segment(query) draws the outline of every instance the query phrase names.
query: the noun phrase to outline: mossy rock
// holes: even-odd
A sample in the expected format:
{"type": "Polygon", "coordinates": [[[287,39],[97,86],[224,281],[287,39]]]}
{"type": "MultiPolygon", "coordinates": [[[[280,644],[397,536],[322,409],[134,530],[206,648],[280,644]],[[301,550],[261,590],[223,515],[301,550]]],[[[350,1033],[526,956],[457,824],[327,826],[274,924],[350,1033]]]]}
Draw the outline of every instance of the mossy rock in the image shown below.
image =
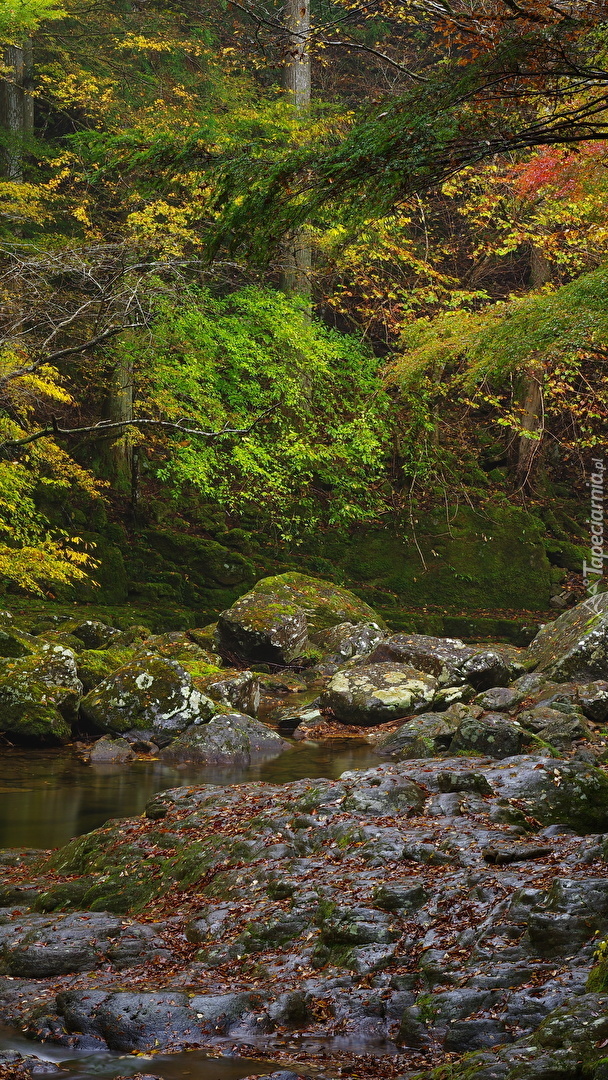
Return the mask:
{"type": "Polygon", "coordinates": [[[331,583],[294,572],[262,579],[251,592],[240,598],[229,610],[222,612],[218,621],[218,633],[222,648],[253,660],[288,663],[297,657],[304,656],[309,645],[307,635],[344,623],[374,622],[384,629],[385,624],[369,606],[349,591],[331,583]]]}
{"type": "Polygon", "coordinates": [[[527,650],[526,665],[558,681],[578,680],[585,681],[608,678],[608,592],[583,601],[541,629],[527,650]]]}
{"type": "Polygon", "coordinates": [[[77,665],[78,675],[83,685],[85,695],[119,668],[129,663],[135,657],[135,649],[117,647],[108,649],[96,649],[82,650],[77,659],[77,665]]]}
{"type": "Polygon", "coordinates": [[[22,632],[7,626],[2,626],[0,629],[0,657],[13,658],[32,656],[39,654],[41,650],[41,642],[35,637],[25,632],[22,632]]]}
{"type": "MultiPolygon", "coordinates": [[[[364,585],[367,597],[371,588],[392,593],[397,611],[410,603],[413,607],[434,604],[449,611],[495,608],[546,611],[552,594],[551,566],[545,550],[546,528],[537,516],[517,507],[488,503],[481,512],[462,505],[446,529],[445,512],[439,509],[425,515],[416,528],[416,543],[412,537],[409,523],[404,522],[402,528],[371,529],[364,526],[348,537],[328,531],[319,541],[319,553],[341,569],[354,586],[364,585]],[[419,551],[424,555],[426,570],[422,564],[419,551]]],[[[444,628],[427,623],[422,627],[411,625],[413,631],[471,637],[462,627],[444,628]]]]}
{"type": "Polygon", "coordinates": [[[74,654],[67,649],[46,644],[39,655],[4,660],[0,665],[0,729],[19,740],[52,743],[68,741],[71,735],[71,724],[76,720],[82,685],[78,678],[74,654]]]}
{"type": "Polygon", "coordinates": [[[241,553],[214,541],[187,534],[157,529],[148,529],[141,535],[153,547],[156,552],[175,567],[183,575],[192,576],[203,584],[210,579],[219,585],[232,586],[255,579],[254,565],[241,553]]]}
{"type": "Polygon", "coordinates": [[[191,676],[177,662],[154,656],[147,656],[119,668],[90,692],[81,702],[81,710],[85,719],[98,731],[124,733],[145,731],[157,745],[164,745],[195,721],[209,720],[216,710],[213,702],[194,686],[191,676]]]}

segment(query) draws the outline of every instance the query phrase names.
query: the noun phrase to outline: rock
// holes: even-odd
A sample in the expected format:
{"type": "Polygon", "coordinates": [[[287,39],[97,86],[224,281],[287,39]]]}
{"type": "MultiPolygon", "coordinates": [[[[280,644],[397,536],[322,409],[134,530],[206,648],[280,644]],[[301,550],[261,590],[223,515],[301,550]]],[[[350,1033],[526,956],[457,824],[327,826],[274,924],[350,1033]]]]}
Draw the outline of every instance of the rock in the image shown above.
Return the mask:
{"type": "Polygon", "coordinates": [[[240,712],[253,716],[257,714],[260,702],[260,686],[258,677],[252,672],[248,670],[242,671],[231,669],[216,669],[206,674],[197,674],[196,665],[191,665],[190,670],[195,686],[211,699],[240,712]]]}
{"type": "Polygon", "coordinates": [[[310,635],[311,642],[322,649],[326,654],[325,658],[326,662],[333,660],[337,663],[343,663],[351,658],[367,656],[386,638],[387,632],[375,622],[362,622],[357,625],[349,622],[345,622],[310,635]]]}
{"type": "Polygon", "coordinates": [[[141,737],[140,733],[145,732],[147,738],[161,747],[193,723],[209,720],[218,709],[214,702],[194,686],[192,678],[177,662],[151,656],[121,667],[91,691],[81,702],[81,711],[86,720],[97,730],[141,737]]]}
{"type": "Polygon", "coordinates": [[[259,581],[252,591],[239,599],[231,608],[220,615],[218,622],[218,637],[222,648],[228,652],[253,660],[285,664],[303,654],[307,647],[309,633],[317,632],[347,621],[353,623],[372,622],[383,628],[384,624],[371,608],[347,590],[333,584],[297,573],[292,572],[259,581]]]}
{"type": "Polygon", "coordinates": [[[131,662],[135,656],[135,652],[132,648],[124,647],[114,647],[107,649],[91,650],[85,649],[79,653],[76,659],[78,676],[83,686],[83,690],[85,694],[89,693],[92,689],[118,669],[131,662]]]}
{"type": "Polygon", "coordinates": [[[121,631],[113,627],[107,625],[98,620],[86,620],[73,629],[72,634],[83,642],[85,649],[95,650],[102,649],[106,649],[114,643],[118,642],[122,637],[121,631]]]}
{"type": "Polygon", "coordinates": [[[574,742],[583,740],[594,741],[593,733],[582,717],[570,717],[562,715],[547,724],[538,731],[539,738],[558,749],[566,750],[570,748],[574,742]]]}
{"type": "Polygon", "coordinates": [[[409,713],[421,711],[432,702],[437,686],[437,679],[406,664],[380,663],[357,667],[339,672],[333,677],[320,698],[320,707],[331,709],[338,720],[348,724],[363,726],[370,726],[386,722],[409,713]]]}
{"type": "Polygon", "coordinates": [[[365,662],[374,664],[388,662],[403,664],[407,663],[419,670],[435,676],[438,680],[439,685],[457,685],[466,681],[462,671],[464,663],[479,651],[477,647],[468,646],[458,639],[442,638],[413,634],[396,634],[389,637],[380,644],[365,662]]]}
{"type": "Polygon", "coordinates": [[[55,1075],[64,1071],[58,1065],[51,1061],[42,1059],[34,1055],[23,1055],[14,1050],[1,1050],[0,1055],[0,1076],[5,1080],[30,1080],[31,1076],[46,1075],[55,1075]]]}
{"type": "Polygon", "coordinates": [[[512,757],[519,753],[523,738],[523,732],[520,725],[497,713],[487,713],[478,719],[469,719],[462,722],[455,733],[450,746],[450,753],[468,752],[500,759],[512,757]]]}
{"type": "Polygon", "coordinates": [[[76,719],[82,685],[78,678],[74,652],[61,646],[45,644],[39,654],[13,659],[6,659],[0,662],[0,727],[4,732],[21,739],[45,742],[66,742],[71,736],[71,725],[76,719]]]}
{"type": "Polygon", "coordinates": [[[135,755],[130,744],[126,740],[119,738],[112,738],[105,736],[95,742],[89,754],[89,761],[93,764],[118,762],[117,763],[129,761],[134,759],[135,755]]]}
{"type": "Polygon", "coordinates": [[[565,719],[564,714],[558,710],[549,707],[541,706],[522,711],[518,715],[518,722],[527,729],[537,734],[549,725],[553,723],[559,723],[565,719]]]}
{"type": "Polygon", "coordinates": [[[143,649],[147,652],[155,652],[167,659],[175,660],[183,664],[202,662],[215,667],[219,665],[220,659],[212,648],[203,647],[191,637],[196,631],[187,632],[174,631],[163,634],[155,635],[150,635],[146,638],[143,649]]]}
{"type": "Polygon", "coordinates": [[[169,762],[191,761],[211,765],[243,765],[257,759],[282,753],[289,745],[280,736],[255,719],[237,712],[213,717],[208,723],[189,727],[160,752],[161,760],[169,762]]]}
{"type": "MultiPolygon", "coordinates": [[[[0,657],[7,657],[16,658],[30,656],[34,656],[40,653],[42,643],[35,637],[24,632],[18,631],[10,627],[4,626],[0,628],[0,657]]],[[[0,613],[1,617],[7,613],[0,613]]]]}
{"type": "Polygon", "coordinates": [[[447,750],[458,727],[458,721],[440,713],[426,713],[421,716],[408,722],[395,731],[380,738],[374,747],[374,753],[382,757],[392,757],[398,760],[413,759],[431,757],[447,750]]]}
{"type": "Polygon", "coordinates": [[[106,912],[74,913],[62,915],[26,915],[19,912],[0,927],[0,972],[14,977],[40,978],[92,971],[104,963],[110,963],[118,967],[127,967],[139,958],[148,958],[165,953],[164,944],[153,927],[110,915],[106,912]]]}
{"type": "Polygon", "coordinates": [[[608,678],[608,592],[585,600],[563,614],[556,620],[543,627],[527,649],[527,663],[536,670],[561,683],[570,680],[587,681],[608,678]]]}
{"type": "Polygon", "coordinates": [[[210,1036],[228,1035],[243,1027],[260,1001],[260,996],[246,992],[242,993],[211,995],[189,995],[176,991],[152,992],[125,992],[79,991],[61,992],[57,998],[58,1012],[63,1021],[66,1033],[76,1031],[99,1038],[112,1050],[126,1052],[169,1049],[173,1051],[188,1047],[205,1045],[210,1036]]]}
{"type": "Polygon", "coordinates": [[[474,704],[480,707],[482,710],[492,712],[508,712],[514,710],[517,706],[525,697],[525,693],[511,687],[493,687],[474,698],[474,704]]]}
{"type": "Polygon", "coordinates": [[[506,686],[524,672],[524,666],[519,656],[524,654],[525,650],[518,650],[504,646],[485,650],[477,652],[464,663],[462,669],[465,679],[479,691],[506,686]]]}

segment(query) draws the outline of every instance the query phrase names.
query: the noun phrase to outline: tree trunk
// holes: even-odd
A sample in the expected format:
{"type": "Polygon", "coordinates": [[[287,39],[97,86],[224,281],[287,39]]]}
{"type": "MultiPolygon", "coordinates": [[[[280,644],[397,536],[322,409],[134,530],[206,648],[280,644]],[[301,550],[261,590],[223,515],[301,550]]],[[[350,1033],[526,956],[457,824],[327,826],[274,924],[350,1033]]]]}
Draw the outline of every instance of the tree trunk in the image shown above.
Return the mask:
{"type": "MultiPolygon", "coordinates": [[[[310,0],[285,0],[284,19],[288,32],[283,69],[283,85],[289,101],[300,111],[308,111],[311,103],[311,66],[308,45],[310,30],[310,0]]],[[[305,227],[284,238],[280,287],[285,294],[309,297],[311,292],[311,244],[305,227]]]]}
{"type": "Polygon", "coordinates": [[[2,151],[1,164],[2,175],[7,179],[17,182],[23,181],[23,141],[33,133],[34,121],[34,109],[33,98],[30,90],[33,72],[33,58],[31,42],[28,42],[22,46],[5,46],[2,52],[2,61],[9,74],[0,80],[0,126],[4,131],[6,143],[2,151]]]}
{"type": "MultiPolygon", "coordinates": [[[[119,490],[132,492],[134,474],[133,449],[129,436],[129,429],[125,428],[120,434],[100,444],[104,464],[102,470],[113,486],[119,490]]],[[[112,373],[104,411],[104,418],[114,423],[127,422],[133,419],[133,362],[126,352],[118,362],[112,373]]]]}
{"type": "MultiPolygon", "coordinates": [[[[515,468],[518,487],[528,488],[542,439],[543,417],[543,369],[533,363],[523,376],[520,394],[520,400],[522,411],[521,429],[538,434],[541,438],[533,439],[520,435],[516,442],[516,455],[515,468]]],[[[530,271],[529,280],[532,288],[540,288],[552,280],[552,265],[536,245],[532,243],[530,251],[530,271]]]]}
{"type": "Polygon", "coordinates": [[[544,424],[543,407],[543,369],[538,367],[528,371],[525,375],[522,386],[521,394],[522,414],[520,430],[528,431],[536,434],[539,438],[531,438],[521,435],[517,438],[516,479],[519,487],[524,488],[529,486],[535,461],[540,449],[544,424]]]}

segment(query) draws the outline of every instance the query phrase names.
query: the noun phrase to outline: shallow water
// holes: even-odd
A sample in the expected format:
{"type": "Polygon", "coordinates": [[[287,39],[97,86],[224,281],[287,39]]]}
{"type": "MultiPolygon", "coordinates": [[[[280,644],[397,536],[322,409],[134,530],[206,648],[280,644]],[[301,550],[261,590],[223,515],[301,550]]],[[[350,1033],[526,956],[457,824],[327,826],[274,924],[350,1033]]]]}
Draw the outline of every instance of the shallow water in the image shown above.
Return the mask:
{"type": "Polygon", "coordinates": [[[379,763],[368,745],[346,739],[321,745],[294,743],[288,751],[272,760],[241,768],[203,767],[194,765],[170,766],[158,761],[139,761],[123,764],[90,765],[84,763],[70,749],[0,749],[0,848],[18,847],[47,848],[61,846],[73,837],[92,830],[112,818],[141,814],[147,802],[155,792],[177,786],[195,784],[231,785],[257,779],[279,784],[302,778],[337,777],[346,769],[368,767],[379,763]]]}
{"type": "Polygon", "coordinates": [[[166,1080],[239,1080],[251,1074],[262,1076],[267,1075],[279,1067],[275,1064],[231,1057],[211,1058],[199,1050],[173,1055],[135,1055],[112,1052],[95,1053],[71,1052],[64,1048],[31,1042],[8,1028],[0,1028],[0,1050],[16,1050],[23,1055],[33,1055],[61,1066],[65,1073],[50,1073],[48,1078],[65,1076],[65,1080],[91,1080],[98,1077],[107,1080],[121,1076],[130,1076],[137,1073],[148,1073],[159,1076],[166,1080]]]}
{"type": "MultiPolygon", "coordinates": [[[[169,766],[157,761],[137,761],[120,765],[87,765],[69,748],[43,750],[4,748],[0,750],[0,848],[49,848],[59,846],[113,818],[140,814],[153,793],[167,788],[195,784],[231,785],[256,780],[279,784],[302,778],[337,777],[345,770],[379,764],[368,745],[344,739],[321,745],[294,743],[282,756],[244,768],[169,766]]],[[[249,1075],[266,1075],[278,1069],[277,1064],[229,1057],[210,1058],[201,1051],[146,1057],[107,1052],[86,1054],[28,1041],[13,1030],[0,1028],[0,1049],[13,1049],[60,1063],[67,1080],[94,1080],[149,1072],[166,1080],[240,1080],[249,1075]]]]}

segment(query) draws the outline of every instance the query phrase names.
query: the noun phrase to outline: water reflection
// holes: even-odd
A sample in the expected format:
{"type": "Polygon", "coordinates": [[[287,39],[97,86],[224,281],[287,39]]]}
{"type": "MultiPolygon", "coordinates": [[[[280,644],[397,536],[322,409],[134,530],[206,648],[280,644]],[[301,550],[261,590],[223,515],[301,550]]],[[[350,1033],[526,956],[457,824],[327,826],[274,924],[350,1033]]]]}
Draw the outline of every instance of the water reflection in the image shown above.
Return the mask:
{"type": "Polygon", "coordinates": [[[137,1073],[150,1073],[168,1080],[239,1080],[249,1075],[264,1076],[278,1069],[276,1064],[237,1058],[210,1058],[200,1050],[172,1055],[128,1055],[111,1052],[85,1054],[60,1048],[30,1042],[10,1029],[0,1027],[0,1050],[16,1050],[25,1056],[33,1054],[43,1059],[60,1065],[67,1080],[90,1080],[94,1077],[109,1079],[120,1076],[131,1076],[137,1073]]]}
{"type": "Polygon", "coordinates": [[[181,785],[213,783],[225,786],[257,779],[280,784],[302,778],[333,777],[350,768],[364,768],[379,763],[368,746],[347,739],[321,745],[296,744],[279,757],[247,767],[233,768],[190,765],[170,766],[158,761],[141,761],[120,765],[87,765],[68,749],[24,750],[9,748],[0,750],[0,848],[13,847],[49,848],[63,845],[71,838],[94,829],[110,819],[140,814],[149,798],[157,791],[181,785]]]}

